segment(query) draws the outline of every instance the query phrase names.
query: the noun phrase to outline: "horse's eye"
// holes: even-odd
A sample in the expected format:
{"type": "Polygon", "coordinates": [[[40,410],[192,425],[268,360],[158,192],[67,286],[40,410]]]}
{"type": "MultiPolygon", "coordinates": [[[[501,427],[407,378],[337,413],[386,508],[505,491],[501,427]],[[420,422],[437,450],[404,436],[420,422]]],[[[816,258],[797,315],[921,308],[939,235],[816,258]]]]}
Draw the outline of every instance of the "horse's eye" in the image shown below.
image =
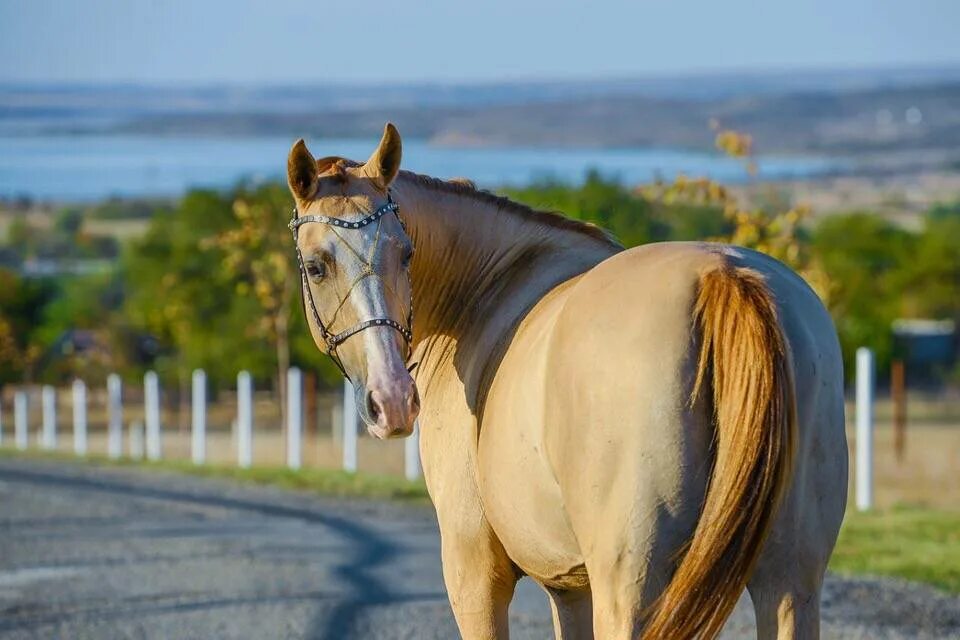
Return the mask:
{"type": "Polygon", "coordinates": [[[408,268],[412,260],[414,254],[414,250],[412,248],[408,248],[404,254],[402,260],[402,264],[404,268],[408,268]]]}
{"type": "Polygon", "coordinates": [[[319,262],[306,262],[305,267],[306,271],[309,276],[314,279],[319,279],[323,278],[326,272],[325,265],[319,262]]]}

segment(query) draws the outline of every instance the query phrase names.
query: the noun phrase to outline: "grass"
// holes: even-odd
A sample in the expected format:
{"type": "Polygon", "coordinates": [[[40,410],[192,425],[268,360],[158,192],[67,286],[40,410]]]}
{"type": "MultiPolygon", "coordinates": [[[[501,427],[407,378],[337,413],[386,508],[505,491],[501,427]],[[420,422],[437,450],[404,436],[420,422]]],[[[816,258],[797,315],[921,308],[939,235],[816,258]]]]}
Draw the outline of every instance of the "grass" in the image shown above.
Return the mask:
{"type": "Polygon", "coordinates": [[[247,469],[230,466],[207,465],[197,466],[188,461],[143,461],[126,458],[116,459],[93,455],[80,459],[70,454],[32,451],[24,452],[0,448],[0,456],[60,460],[75,463],[79,461],[89,465],[105,467],[134,467],[150,471],[173,472],[202,477],[221,478],[246,483],[275,486],[287,489],[306,491],[329,496],[385,499],[412,502],[426,502],[428,498],[425,485],[420,481],[412,481],[392,476],[314,468],[307,468],[296,471],[283,467],[260,466],[247,469]]]}
{"type": "Polygon", "coordinates": [[[913,507],[898,507],[889,510],[863,513],[848,512],[829,567],[840,574],[867,574],[891,576],[927,583],[953,593],[960,593],[960,511],[950,511],[913,507]]]}
{"type": "MultiPolygon", "coordinates": [[[[960,512],[918,507],[898,507],[891,509],[864,513],[848,512],[830,565],[831,570],[843,574],[865,574],[891,576],[927,583],[953,593],[960,593],[960,512]]],[[[247,469],[212,465],[196,466],[187,461],[144,462],[127,459],[114,460],[101,456],[89,456],[84,463],[104,467],[129,467],[164,472],[174,472],[203,477],[223,478],[241,482],[274,486],[332,496],[385,499],[424,504],[428,501],[425,484],[391,476],[311,468],[294,471],[281,467],[258,467],[247,469]]],[[[23,452],[0,448],[0,455],[77,462],[77,458],[69,454],[30,451],[23,452]]]]}

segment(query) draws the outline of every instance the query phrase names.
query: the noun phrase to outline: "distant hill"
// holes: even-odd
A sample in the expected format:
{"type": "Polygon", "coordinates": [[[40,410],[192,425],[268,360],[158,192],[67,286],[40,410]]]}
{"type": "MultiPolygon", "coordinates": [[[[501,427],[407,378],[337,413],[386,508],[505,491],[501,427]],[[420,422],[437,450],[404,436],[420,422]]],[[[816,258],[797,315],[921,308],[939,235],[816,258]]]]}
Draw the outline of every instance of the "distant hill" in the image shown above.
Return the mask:
{"type": "Polygon", "coordinates": [[[0,133],[132,133],[156,135],[281,135],[349,138],[378,136],[386,119],[397,122],[404,134],[442,144],[619,147],[653,146],[711,148],[713,138],[707,124],[711,118],[753,134],[760,152],[849,155],[939,151],[952,158],[960,146],[960,68],[939,69],[810,71],[585,81],[541,81],[462,85],[340,85],[293,87],[46,86],[0,85],[0,133]]]}

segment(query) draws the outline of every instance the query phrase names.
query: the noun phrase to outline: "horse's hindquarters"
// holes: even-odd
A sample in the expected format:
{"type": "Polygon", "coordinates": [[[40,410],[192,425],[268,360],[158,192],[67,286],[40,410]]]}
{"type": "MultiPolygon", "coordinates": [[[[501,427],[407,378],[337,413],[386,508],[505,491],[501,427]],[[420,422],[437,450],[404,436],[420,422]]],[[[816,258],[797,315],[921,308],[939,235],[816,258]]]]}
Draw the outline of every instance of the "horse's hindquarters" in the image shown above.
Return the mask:
{"type": "Polygon", "coordinates": [[[594,615],[606,638],[635,634],[641,613],[663,590],[696,526],[711,467],[710,444],[714,435],[710,394],[691,406],[690,397],[701,339],[693,312],[702,274],[729,262],[760,274],[776,300],[781,329],[791,352],[799,411],[797,455],[792,479],[769,543],[764,545],[754,584],[770,585],[762,576],[797,574],[798,563],[805,564],[802,581],[816,591],[842,517],[846,488],[846,454],[842,409],[842,372],[832,324],[815,295],[789,269],[758,253],[693,244],[651,245],[616,255],[536,306],[517,333],[491,387],[482,426],[480,448],[481,490],[488,517],[512,560],[525,571],[544,582],[581,562],[593,588],[594,615]]]}
{"type": "MultiPolygon", "coordinates": [[[[561,586],[583,572],[589,549],[615,564],[620,544],[630,542],[641,556],[668,557],[676,550],[672,541],[685,539],[692,530],[705,483],[708,422],[703,406],[691,411],[687,403],[695,358],[690,358],[692,297],[695,292],[696,270],[684,265],[704,257],[699,251],[667,259],[675,278],[663,278],[647,256],[626,251],[552,294],[531,311],[513,340],[488,396],[480,439],[481,488],[487,515],[512,559],[529,574],[546,583],[561,586]]],[[[622,566],[623,571],[645,576],[642,566],[622,566]]]]}

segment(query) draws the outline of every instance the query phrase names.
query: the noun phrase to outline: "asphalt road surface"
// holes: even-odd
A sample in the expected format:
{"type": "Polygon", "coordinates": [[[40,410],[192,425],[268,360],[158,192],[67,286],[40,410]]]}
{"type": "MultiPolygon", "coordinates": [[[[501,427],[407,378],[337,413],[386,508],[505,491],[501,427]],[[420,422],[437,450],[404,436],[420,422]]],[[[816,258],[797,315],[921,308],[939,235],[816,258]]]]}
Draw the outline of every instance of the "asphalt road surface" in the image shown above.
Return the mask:
{"type": "MultiPolygon", "coordinates": [[[[348,501],[153,472],[101,468],[0,457],[0,638],[345,638],[382,639],[457,638],[457,633],[442,584],[436,522],[430,508],[364,501],[348,501]]],[[[960,600],[925,587],[897,581],[830,578],[824,598],[824,636],[839,638],[960,638],[960,600]]],[[[512,638],[552,638],[547,602],[536,586],[524,580],[511,609],[512,638]]],[[[744,600],[728,625],[724,637],[753,637],[751,609],[744,600]]]]}

